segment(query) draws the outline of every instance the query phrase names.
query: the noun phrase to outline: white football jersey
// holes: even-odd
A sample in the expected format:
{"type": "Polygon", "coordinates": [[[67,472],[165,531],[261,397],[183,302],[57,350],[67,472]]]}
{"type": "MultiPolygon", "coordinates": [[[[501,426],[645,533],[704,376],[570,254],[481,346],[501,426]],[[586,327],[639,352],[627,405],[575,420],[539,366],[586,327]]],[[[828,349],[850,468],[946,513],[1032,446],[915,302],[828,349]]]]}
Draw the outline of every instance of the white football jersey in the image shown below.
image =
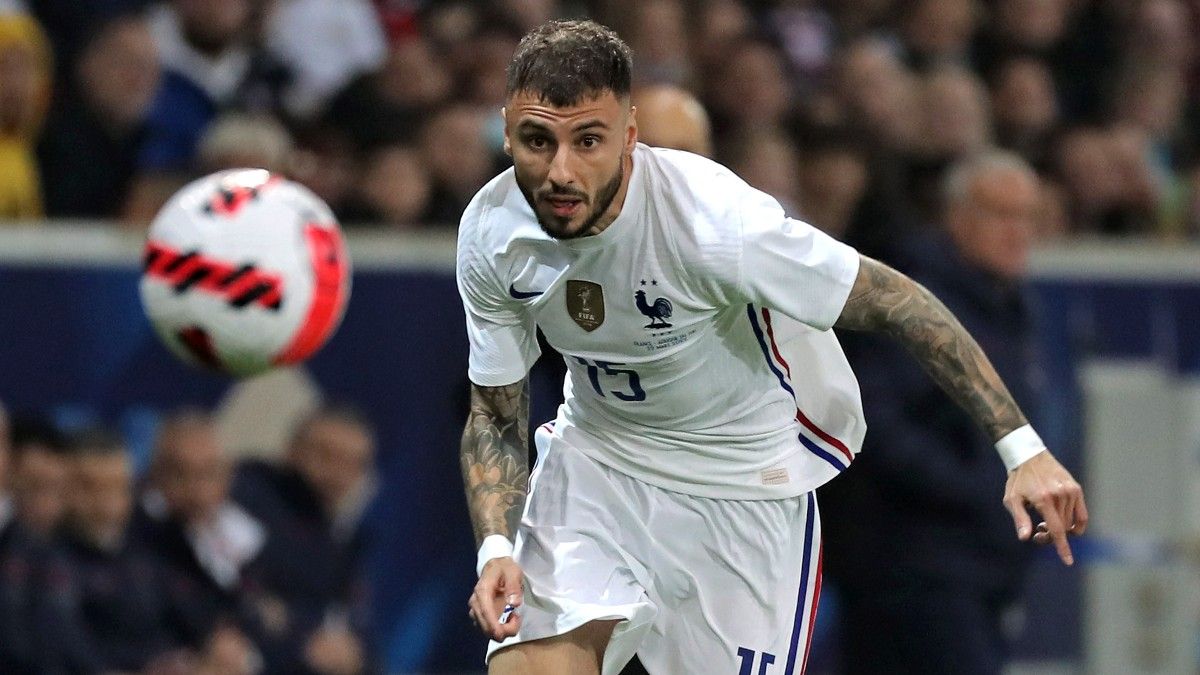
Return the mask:
{"type": "Polygon", "coordinates": [[[725,167],[695,154],[636,146],[629,188],[619,217],[598,235],[559,241],[543,233],[510,168],[481,189],[463,214],[458,240],[457,273],[470,338],[469,377],[478,386],[502,386],[522,380],[538,356],[535,324],[564,356],[569,371],[553,433],[596,460],[650,484],[696,496],[731,499],[785,498],[812,490],[848,466],[865,431],[857,383],[830,328],[841,313],[858,270],[858,253],[805,223],[786,217],[777,201],[745,183],[725,167]]]}

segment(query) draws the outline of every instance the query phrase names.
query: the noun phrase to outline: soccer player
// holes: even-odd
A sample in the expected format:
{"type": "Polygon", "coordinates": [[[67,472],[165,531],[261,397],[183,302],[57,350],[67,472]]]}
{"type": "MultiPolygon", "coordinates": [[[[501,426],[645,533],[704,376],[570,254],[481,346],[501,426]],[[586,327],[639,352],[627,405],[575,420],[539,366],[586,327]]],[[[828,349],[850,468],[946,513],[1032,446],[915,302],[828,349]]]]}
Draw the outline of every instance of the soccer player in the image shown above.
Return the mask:
{"type": "Polygon", "coordinates": [[[778,203],[705,157],[638,145],[635,111],[629,104],[631,57],[626,45],[608,29],[586,22],[549,22],[524,37],[509,67],[504,142],[516,165],[484,186],[462,216],[457,271],[470,339],[471,408],[462,441],[461,462],[477,544],[479,580],[469,600],[469,613],[488,637],[490,673],[615,673],[637,652],[649,673],[796,673],[804,669],[820,580],[820,523],[812,491],[848,465],[864,433],[856,383],[829,328],[882,331],[898,339],[992,438],[1009,473],[1004,499],[1020,539],[1053,540],[1064,563],[1073,562],[1066,534],[1083,532],[1088,518],[1080,486],[1045,448],[975,342],[939,301],[912,280],[784,214],[778,203]],[[531,475],[527,465],[528,369],[537,357],[535,325],[564,357],[569,370],[558,418],[535,432],[538,459],[531,475]],[[1027,505],[1035,506],[1046,523],[1035,535],[1027,505]]]}

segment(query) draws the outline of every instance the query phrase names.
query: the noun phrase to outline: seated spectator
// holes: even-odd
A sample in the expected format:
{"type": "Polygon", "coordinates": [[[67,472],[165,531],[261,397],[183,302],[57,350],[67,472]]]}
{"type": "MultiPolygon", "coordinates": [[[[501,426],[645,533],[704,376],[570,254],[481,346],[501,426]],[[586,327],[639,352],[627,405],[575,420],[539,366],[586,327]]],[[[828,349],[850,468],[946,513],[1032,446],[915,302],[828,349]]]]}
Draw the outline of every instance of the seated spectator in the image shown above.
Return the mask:
{"type": "Polygon", "coordinates": [[[137,172],[125,212],[125,219],[134,224],[147,224],[195,167],[197,146],[206,128],[224,110],[236,109],[254,113],[275,113],[281,109],[281,90],[287,78],[286,71],[254,42],[254,13],[258,4],[250,0],[172,0],[154,7],[149,16],[150,27],[159,51],[164,76],[150,112],[146,139],[139,152],[137,172]]]}
{"type": "Polygon", "coordinates": [[[66,558],[72,588],[56,600],[70,624],[59,627],[58,636],[63,642],[56,656],[64,671],[85,673],[136,672],[187,659],[178,637],[181,631],[168,600],[165,583],[154,558],[127,536],[133,502],[131,460],[119,439],[100,432],[90,432],[75,442],[71,460],[70,503],[66,542],[66,558]]]}
{"type": "Polygon", "coordinates": [[[787,72],[787,59],[779,48],[771,42],[760,38],[744,37],[730,45],[726,57],[707,81],[704,96],[716,128],[720,134],[732,134],[761,131],[779,128],[785,123],[793,105],[792,84],[787,72]]]}
{"type": "Polygon", "coordinates": [[[346,134],[360,153],[381,143],[412,141],[421,123],[435,107],[445,101],[451,92],[453,81],[449,68],[427,39],[412,36],[393,46],[380,69],[357,77],[334,96],[325,115],[326,124],[346,134]]]}
{"type": "Polygon", "coordinates": [[[292,157],[293,141],[287,129],[275,118],[263,115],[250,115],[242,113],[226,113],[212,122],[199,141],[197,154],[200,174],[205,174],[221,170],[250,167],[266,169],[275,173],[288,173],[292,157]]]}
{"type": "Polygon", "coordinates": [[[114,218],[121,214],[134,173],[138,150],[145,134],[148,114],[160,80],[157,50],[145,20],[137,15],[127,15],[98,26],[82,50],[74,77],[74,84],[60,101],[49,120],[39,148],[39,159],[43,175],[47,215],[55,217],[91,217],[114,218]]]}
{"type": "Polygon", "coordinates": [[[750,130],[735,137],[724,148],[724,160],[728,167],[753,187],[766,193],[778,200],[786,213],[794,218],[799,216],[797,191],[800,173],[799,155],[795,145],[789,136],[778,130],[770,128],[750,130]]]}
{"type": "Polygon", "coordinates": [[[1034,58],[1018,57],[1003,62],[997,68],[991,84],[991,94],[997,137],[999,144],[1022,155],[1025,159],[1037,165],[1044,161],[1050,135],[1058,122],[1059,112],[1054,80],[1046,64],[1034,58]]]}
{"type": "Polygon", "coordinates": [[[43,214],[41,183],[34,150],[51,98],[51,56],[46,38],[38,24],[31,16],[22,13],[0,14],[0,221],[15,219],[32,220],[43,214]]]}
{"type": "Polygon", "coordinates": [[[264,656],[268,673],[359,672],[368,666],[367,635],[367,595],[361,570],[368,540],[363,517],[375,494],[374,439],[370,427],[356,411],[338,406],[319,409],[300,424],[291,441],[282,466],[252,460],[238,469],[232,493],[239,503],[268,527],[269,537],[258,564],[264,619],[271,641],[264,644],[264,656]]]}
{"type": "Polygon", "coordinates": [[[187,644],[194,650],[208,650],[209,658],[226,664],[225,672],[236,672],[253,664],[258,657],[247,635],[256,635],[259,623],[253,611],[248,568],[260,553],[267,537],[264,526],[228,499],[233,467],[218,441],[213,420],[204,413],[184,410],[165,419],[156,438],[148,485],[135,518],[134,537],[160,560],[187,644]]]}
{"type": "Polygon", "coordinates": [[[265,26],[265,41],[268,48],[294,75],[284,92],[284,102],[289,113],[298,119],[307,119],[321,112],[329,98],[359,73],[376,70],[387,56],[387,46],[380,21],[370,0],[341,0],[337,3],[326,0],[288,0],[273,3],[265,26]]]}
{"type": "Polygon", "coordinates": [[[419,146],[423,159],[433,178],[434,188],[429,216],[430,222],[440,225],[455,225],[476,192],[493,177],[495,160],[488,145],[484,115],[473,107],[455,105],[440,110],[425,123],[421,130],[419,146]]]}
{"type": "Polygon", "coordinates": [[[426,222],[432,191],[432,181],[419,153],[409,146],[396,144],[381,147],[369,155],[354,194],[347,206],[340,215],[344,222],[381,224],[399,228],[410,228],[426,222]]]}
{"type": "Polygon", "coordinates": [[[802,135],[799,141],[800,166],[799,175],[799,217],[836,238],[844,240],[854,221],[867,190],[869,177],[866,149],[847,130],[821,128],[802,135]]]}
{"type": "Polygon", "coordinates": [[[920,93],[916,78],[900,59],[894,46],[880,38],[863,38],[848,44],[840,53],[836,63],[833,87],[845,112],[845,121],[864,132],[868,143],[877,144],[880,150],[886,152],[905,152],[913,150],[922,135],[920,93]]]}
{"type": "MultiPolygon", "coordinates": [[[[1012,535],[1012,518],[994,495],[1003,493],[1006,476],[999,468],[993,443],[899,347],[871,335],[842,336],[847,354],[858,375],[871,432],[855,465],[846,475],[820,488],[828,575],[839,587],[843,617],[842,671],[849,674],[910,673],[1001,674],[1010,638],[1003,619],[1019,598],[1030,551],[1012,535]]],[[[1037,174],[1012,153],[991,151],[956,162],[944,178],[940,226],[911,241],[913,278],[928,287],[958,317],[983,348],[1023,409],[1036,410],[1036,361],[1032,356],[1030,315],[1023,297],[1023,284],[1039,198],[1037,174]]]]}
{"type": "Polygon", "coordinates": [[[69,476],[69,467],[65,442],[57,430],[47,423],[34,419],[22,419],[14,422],[12,429],[12,454],[10,486],[12,492],[14,525],[29,539],[46,544],[52,540],[61,524],[65,513],[69,476]]]}
{"type": "Polygon", "coordinates": [[[651,146],[678,149],[710,157],[712,153],[711,124],[703,105],[688,91],[672,85],[653,85],[636,89],[630,97],[635,108],[638,127],[638,140],[651,146]]]}
{"type": "Polygon", "coordinates": [[[68,82],[74,77],[79,59],[95,34],[96,27],[106,25],[113,19],[143,10],[158,0],[90,0],[83,2],[76,0],[38,0],[26,3],[31,12],[43,27],[50,41],[54,58],[55,82],[68,82]]]}

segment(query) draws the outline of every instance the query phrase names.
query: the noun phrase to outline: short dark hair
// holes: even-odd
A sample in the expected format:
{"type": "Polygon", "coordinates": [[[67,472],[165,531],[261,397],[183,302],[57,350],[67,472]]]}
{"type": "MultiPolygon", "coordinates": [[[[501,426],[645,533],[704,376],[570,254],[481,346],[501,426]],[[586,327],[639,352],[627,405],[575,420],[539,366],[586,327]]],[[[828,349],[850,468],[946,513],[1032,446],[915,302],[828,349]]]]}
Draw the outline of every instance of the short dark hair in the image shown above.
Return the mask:
{"type": "Polygon", "coordinates": [[[568,106],[609,91],[620,97],[628,96],[631,88],[632,50],[614,31],[596,22],[585,21],[550,21],[536,28],[523,37],[507,70],[506,95],[510,97],[521,92],[536,94],[540,99],[558,107],[568,106]]]}

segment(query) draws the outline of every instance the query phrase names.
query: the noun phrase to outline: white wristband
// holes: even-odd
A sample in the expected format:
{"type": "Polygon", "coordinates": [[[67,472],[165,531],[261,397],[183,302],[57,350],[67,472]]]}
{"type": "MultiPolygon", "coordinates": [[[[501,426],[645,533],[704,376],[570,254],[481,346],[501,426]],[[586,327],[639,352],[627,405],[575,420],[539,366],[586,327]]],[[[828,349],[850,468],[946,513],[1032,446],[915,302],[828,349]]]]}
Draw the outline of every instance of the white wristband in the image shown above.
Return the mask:
{"type": "Polygon", "coordinates": [[[1013,471],[1026,461],[1047,449],[1043,441],[1031,425],[1027,424],[1010,432],[995,443],[995,447],[1008,471],[1013,471]]]}
{"type": "Polygon", "coordinates": [[[495,558],[504,557],[512,557],[514,549],[513,545],[505,536],[498,534],[493,534],[485,537],[479,549],[477,556],[477,576],[481,575],[483,569],[487,562],[495,558]]]}

